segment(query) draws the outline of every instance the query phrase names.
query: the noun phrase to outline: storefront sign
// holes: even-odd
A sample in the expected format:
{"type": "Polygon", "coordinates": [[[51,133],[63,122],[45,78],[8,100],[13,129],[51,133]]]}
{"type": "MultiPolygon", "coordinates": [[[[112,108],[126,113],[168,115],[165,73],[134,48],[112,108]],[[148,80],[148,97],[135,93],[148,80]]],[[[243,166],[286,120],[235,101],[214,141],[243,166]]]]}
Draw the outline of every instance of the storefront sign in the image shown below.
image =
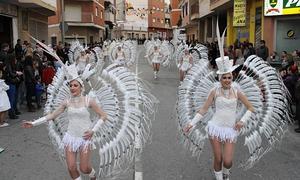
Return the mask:
{"type": "Polygon", "coordinates": [[[295,37],[295,33],[294,30],[288,30],[286,35],[287,35],[288,38],[294,38],[295,37]]]}
{"type": "Polygon", "coordinates": [[[234,0],[234,7],[233,22],[233,26],[235,27],[239,27],[246,26],[246,1],[244,0],[234,0]]]}
{"type": "Polygon", "coordinates": [[[265,0],[264,6],[265,4],[264,11],[265,12],[264,15],[267,16],[286,15],[296,14],[300,14],[300,0],[265,0]]]}

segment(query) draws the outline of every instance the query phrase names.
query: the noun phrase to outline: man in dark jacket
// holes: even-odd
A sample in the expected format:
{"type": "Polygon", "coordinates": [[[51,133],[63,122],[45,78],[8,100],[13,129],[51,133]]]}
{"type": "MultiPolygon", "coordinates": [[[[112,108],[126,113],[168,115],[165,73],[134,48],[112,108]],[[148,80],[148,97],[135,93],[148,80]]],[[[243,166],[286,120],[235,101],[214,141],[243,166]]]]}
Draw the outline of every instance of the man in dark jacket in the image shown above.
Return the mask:
{"type": "Polygon", "coordinates": [[[263,60],[267,61],[267,59],[269,55],[269,51],[267,47],[265,45],[265,41],[263,40],[260,41],[260,46],[257,50],[256,52],[257,56],[262,58],[263,60]]]}
{"type": "Polygon", "coordinates": [[[8,58],[9,45],[7,43],[3,43],[1,46],[0,57],[0,64],[5,64],[3,63],[7,62],[8,58]]]}
{"type": "Polygon", "coordinates": [[[18,38],[17,43],[15,46],[15,53],[17,61],[20,62],[22,58],[23,53],[23,49],[21,44],[21,40],[19,39],[18,38]]]}

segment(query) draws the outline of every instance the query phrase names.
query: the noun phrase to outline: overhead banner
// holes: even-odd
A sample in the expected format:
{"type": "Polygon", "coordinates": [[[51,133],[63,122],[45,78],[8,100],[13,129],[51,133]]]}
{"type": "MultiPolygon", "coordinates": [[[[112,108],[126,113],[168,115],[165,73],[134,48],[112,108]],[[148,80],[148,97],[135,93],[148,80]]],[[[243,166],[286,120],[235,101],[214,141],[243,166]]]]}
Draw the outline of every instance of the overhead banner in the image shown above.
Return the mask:
{"type": "Polygon", "coordinates": [[[288,15],[297,14],[300,14],[300,0],[265,0],[264,5],[264,15],[267,16],[288,15]]]}
{"type": "Polygon", "coordinates": [[[233,26],[236,27],[241,27],[246,26],[246,0],[234,0],[234,4],[233,21],[233,26]]]}
{"type": "Polygon", "coordinates": [[[147,31],[148,25],[148,0],[125,0],[126,12],[125,18],[126,19],[124,25],[126,30],[127,29],[138,30],[147,31]]]}

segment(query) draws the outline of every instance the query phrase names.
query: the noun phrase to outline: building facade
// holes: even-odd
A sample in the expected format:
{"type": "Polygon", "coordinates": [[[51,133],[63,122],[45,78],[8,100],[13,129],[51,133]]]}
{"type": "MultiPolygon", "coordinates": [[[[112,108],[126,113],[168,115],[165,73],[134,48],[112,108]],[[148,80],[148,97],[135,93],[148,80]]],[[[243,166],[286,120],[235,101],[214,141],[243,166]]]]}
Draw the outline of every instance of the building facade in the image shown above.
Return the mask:
{"type": "Polygon", "coordinates": [[[47,43],[48,37],[48,17],[55,15],[56,8],[56,0],[27,0],[26,2],[18,0],[9,0],[5,1],[0,1],[0,43],[8,43],[13,48],[19,38],[23,41],[26,40],[30,42],[30,37],[27,35],[29,34],[39,39],[44,39],[47,43]]]}
{"type": "Polygon", "coordinates": [[[148,26],[149,24],[148,30],[149,38],[156,37],[163,38],[167,38],[167,35],[169,31],[170,30],[165,27],[165,4],[164,0],[149,0],[148,3],[149,14],[148,17],[148,26]]]}
{"type": "Polygon", "coordinates": [[[70,42],[75,39],[78,39],[81,43],[88,44],[103,41],[105,37],[105,26],[104,4],[104,0],[57,0],[57,8],[56,15],[49,18],[49,28],[48,32],[49,38],[49,42],[52,44],[56,44],[60,41],[70,42]],[[64,29],[64,33],[62,33],[62,29],[64,29]],[[64,27],[61,25],[64,24],[64,27]],[[61,37],[64,36],[64,38],[61,37]]]}
{"type": "MultiPolygon", "coordinates": [[[[179,8],[181,8],[182,23],[182,27],[186,28],[187,36],[188,41],[197,41],[201,43],[211,42],[216,41],[216,24],[218,19],[220,31],[223,31],[227,26],[226,41],[225,43],[227,46],[232,45],[237,41],[241,42],[248,41],[258,46],[260,40],[264,39],[268,40],[267,36],[270,36],[269,31],[265,32],[266,27],[264,23],[266,19],[263,14],[263,0],[212,0],[208,1],[196,0],[181,0],[179,3],[179,8]]],[[[273,48],[269,41],[267,45],[273,48]]]]}
{"type": "Polygon", "coordinates": [[[300,0],[290,0],[274,1],[271,5],[270,1],[264,0],[264,6],[263,12],[264,16],[263,27],[263,35],[262,33],[264,39],[267,43],[269,49],[276,51],[279,53],[283,51],[291,52],[297,49],[299,49],[300,39],[300,0]],[[271,28],[274,31],[270,31],[271,28]]]}
{"type": "Polygon", "coordinates": [[[181,26],[181,9],[179,7],[179,0],[170,0],[171,11],[170,16],[171,25],[172,29],[177,28],[181,26]]]}
{"type": "Polygon", "coordinates": [[[115,32],[114,30],[116,26],[116,11],[117,13],[116,6],[116,0],[104,0],[104,5],[105,11],[104,9],[105,27],[105,39],[111,39],[109,40],[116,38],[115,32]]]}

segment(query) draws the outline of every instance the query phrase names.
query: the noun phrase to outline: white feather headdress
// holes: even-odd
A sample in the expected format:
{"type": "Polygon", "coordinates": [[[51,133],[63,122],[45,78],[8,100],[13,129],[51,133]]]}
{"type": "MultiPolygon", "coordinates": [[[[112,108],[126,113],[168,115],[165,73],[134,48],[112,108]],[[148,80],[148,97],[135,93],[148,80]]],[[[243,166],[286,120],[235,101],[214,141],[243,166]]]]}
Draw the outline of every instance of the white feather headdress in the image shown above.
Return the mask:
{"type": "Polygon", "coordinates": [[[80,77],[79,75],[76,67],[75,64],[73,64],[69,66],[65,66],[66,74],[68,82],[69,82],[73,80],[77,80],[81,85],[81,86],[85,85],[83,84],[83,80],[80,77]]]}
{"type": "Polygon", "coordinates": [[[217,20],[217,24],[216,29],[218,44],[220,55],[220,57],[216,59],[216,63],[218,67],[218,71],[215,73],[220,74],[224,74],[229,73],[235,70],[238,66],[238,65],[233,66],[233,62],[232,58],[231,61],[228,56],[224,56],[224,52],[223,48],[224,44],[224,38],[227,27],[225,29],[222,35],[222,37],[220,37],[219,25],[218,24],[218,18],[217,20]]]}

